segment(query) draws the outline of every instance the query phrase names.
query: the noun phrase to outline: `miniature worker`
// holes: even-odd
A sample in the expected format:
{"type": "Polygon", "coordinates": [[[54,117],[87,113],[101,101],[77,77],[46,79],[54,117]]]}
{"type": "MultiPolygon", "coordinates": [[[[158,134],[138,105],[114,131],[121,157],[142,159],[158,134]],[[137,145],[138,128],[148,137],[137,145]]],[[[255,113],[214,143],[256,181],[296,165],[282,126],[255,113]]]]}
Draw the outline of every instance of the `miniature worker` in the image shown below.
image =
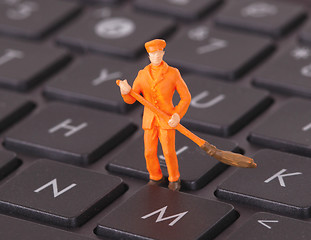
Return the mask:
{"type": "MultiPolygon", "coordinates": [[[[139,71],[138,75],[133,84],[133,91],[144,96],[144,98],[150,102],[155,106],[170,116],[170,120],[166,122],[155,114],[147,107],[144,108],[143,120],[142,127],[144,131],[145,158],[150,180],[148,184],[155,185],[160,185],[164,180],[157,155],[158,138],[160,140],[169,175],[169,189],[176,191],[180,190],[180,175],[178,167],[178,162],[175,149],[175,127],[179,124],[180,120],[185,114],[190,104],[191,96],[189,91],[178,70],[178,69],[169,66],[163,59],[166,42],[160,39],[156,39],[145,43],[145,47],[148,53],[151,64],[139,71]],[[172,99],[176,89],[180,97],[180,102],[174,107],[172,99]]],[[[120,89],[122,97],[126,103],[131,104],[135,103],[135,98],[129,95],[131,88],[125,79],[124,81],[120,81],[120,89]]]]}

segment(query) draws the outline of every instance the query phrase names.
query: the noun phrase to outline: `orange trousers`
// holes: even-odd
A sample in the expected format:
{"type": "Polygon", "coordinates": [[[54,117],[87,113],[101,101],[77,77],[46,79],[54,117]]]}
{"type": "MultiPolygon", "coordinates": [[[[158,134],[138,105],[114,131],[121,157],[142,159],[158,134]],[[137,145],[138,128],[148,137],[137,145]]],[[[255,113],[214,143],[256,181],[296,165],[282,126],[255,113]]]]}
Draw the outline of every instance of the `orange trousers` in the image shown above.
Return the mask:
{"type": "Polygon", "coordinates": [[[157,156],[158,140],[160,140],[165,160],[169,175],[169,181],[172,182],[177,181],[180,177],[178,166],[178,162],[175,149],[175,129],[163,129],[158,126],[153,126],[151,129],[145,130],[144,134],[145,156],[147,168],[151,180],[156,180],[156,181],[161,179],[163,175],[161,170],[159,161],[157,156]]]}

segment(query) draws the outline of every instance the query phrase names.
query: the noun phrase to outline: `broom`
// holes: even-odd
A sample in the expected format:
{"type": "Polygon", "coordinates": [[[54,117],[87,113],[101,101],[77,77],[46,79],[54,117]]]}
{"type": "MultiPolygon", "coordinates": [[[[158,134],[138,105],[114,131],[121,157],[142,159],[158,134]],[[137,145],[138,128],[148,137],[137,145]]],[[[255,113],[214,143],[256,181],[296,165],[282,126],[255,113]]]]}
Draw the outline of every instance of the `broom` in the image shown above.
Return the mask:
{"type": "MultiPolygon", "coordinates": [[[[243,155],[235,153],[228,151],[224,151],[217,148],[213,145],[202,139],[190,131],[179,123],[175,129],[179,131],[179,132],[187,137],[194,142],[203,150],[209,155],[221,162],[225,164],[237,167],[248,168],[253,168],[257,167],[257,165],[252,158],[247,157],[243,155]]],[[[132,90],[128,93],[143,105],[147,107],[158,116],[167,122],[168,122],[171,117],[156,107],[142,96],[136,93],[132,90]]],[[[119,86],[120,79],[115,82],[119,86]]]]}

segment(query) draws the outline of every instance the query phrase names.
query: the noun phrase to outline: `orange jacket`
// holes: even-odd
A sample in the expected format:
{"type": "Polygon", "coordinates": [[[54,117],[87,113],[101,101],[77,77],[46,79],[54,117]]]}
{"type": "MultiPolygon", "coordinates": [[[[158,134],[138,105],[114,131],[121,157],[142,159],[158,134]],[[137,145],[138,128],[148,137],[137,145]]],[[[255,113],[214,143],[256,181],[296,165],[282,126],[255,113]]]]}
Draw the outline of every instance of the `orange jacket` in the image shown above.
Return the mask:
{"type": "MultiPolygon", "coordinates": [[[[147,65],[143,70],[140,70],[133,84],[132,90],[139,94],[142,93],[145,99],[166,113],[171,116],[175,113],[178,113],[181,119],[184,116],[190,104],[191,100],[191,96],[189,91],[178,70],[178,69],[168,66],[166,62],[162,61],[160,69],[161,73],[159,74],[157,79],[153,79],[151,73],[151,64],[147,65]],[[175,91],[176,89],[180,97],[180,101],[176,107],[174,107],[172,100],[175,91]]],[[[155,117],[158,121],[160,127],[164,129],[172,129],[165,120],[160,119],[149,109],[145,106],[144,111],[142,127],[144,130],[152,128],[152,123],[155,117]]],[[[132,96],[128,95],[122,95],[125,102],[129,104],[133,104],[136,100],[132,96]]]]}

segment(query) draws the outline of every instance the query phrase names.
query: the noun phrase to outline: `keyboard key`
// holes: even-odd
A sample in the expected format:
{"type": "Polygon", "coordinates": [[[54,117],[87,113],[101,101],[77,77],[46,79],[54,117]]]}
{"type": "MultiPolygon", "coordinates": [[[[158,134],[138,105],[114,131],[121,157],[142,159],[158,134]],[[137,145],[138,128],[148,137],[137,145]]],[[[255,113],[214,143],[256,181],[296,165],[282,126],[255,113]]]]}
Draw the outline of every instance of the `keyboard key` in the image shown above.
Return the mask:
{"type": "Polygon", "coordinates": [[[165,239],[176,240],[211,239],[233,222],[237,218],[237,214],[231,205],[200,198],[195,196],[178,192],[174,192],[170,190],[154,186],[145,186],[132,197],[116,209],[111,212],[102,219],[96,229],[96,234],[115,239],[148,239],[167,240],[165,239]]]}
{"type": "Polygon", "coordinates": [[[144,43],[153,38],[160,38],[171,32],[175,25],[173,21],[168,19],[140,14],[136,12],[118,11],[114,11],[109,8],[103,8],[101,9],[91,10],[85,14],[70,27],[65,30],[58,36],[57,41],[59,44],[83,50],[88,50],[94,52],[112,54],[124,57],[135,57],[144,50],[144,43]]]}
{"type": "Polygon", "coordinates": [[[80,2],[86,4],[105,4],[110,3],[108,4],[114,3],[112,4],[118,3],[123,1],[121,0],[77,0],[80,2]]]}
{"type": "Polygon", "coordinates": [[[10,93],[0,90],[0,131],[8,127],[21,118],[29,112],[34,108],[34,103],[25,99],[25,98],[19,95],[14,93],[10,93]]]}
{"type": "Polygon", "coordinates": [[[281,52],[269,63],[264,66],[255,76],[253,82],[254,85],[276,91],[285,94],[297,95],[305,97],[311,97],[311,85],[310,81],[311,77],[311,66],[310,62],[311,58],[311,48],[304,46],[292,46],[281,52]]]}
{"type": "Polygon", "coordinates": [[[1,212],[7,214],[26,218],[54,225],[66,227],[75,227],[80,226],[96,214],[125,191],[125,186],[120,178],[110,176],[80,168],[75,167],[46,160],[38,160],[20,174],[7,182],[0,187],[0,200],[1,212]]]}
{"type": "Polygon", "coordinates": [[[60,49],[50,46],[46,46],[39,44],[34,44],[9,40],[0,39],[0,86],[11,88],[18,90],[26,90],[49,75],[62,66],[70,59],[68,53],[62,49],[60,49]]]}
{"type": "Polygon", "coordinates": [[[178,34],[168,43],[166,60],[171,64],[188,70],[197,72],[206,75],[210,75],[227,79],[232,80],[239,77],[253,66],[259,62],[273,50],[273,46],[271,41],[265,38],[243,34],[230,32],[215,28],[216,29],[211,29],[206,24],[202,24],[189,28],[180,30],[178,34]]]}
{"type": "Polygon", "coordinates": [[[120,91],[116,84],[116,80],[127,78],[129,83],[132,85],[132,83],[136,77],[138,71],[143,68],[142,64],[135,62],[127,62],[111,59],[93,56],[89,56],[77,59],[73,65],[47,84],[44,93],[50,98],[58,99],[101,109],[117,112],[121,112],[123,113],[130,109],[133,105],[126,104],[120,96],[120,91]]]}
{"type": "Polygon", "coordinates": [[[26,38],[37,39],[42,37],[59,25],[65,21],[69,19],[75,15],[79,12],[79,7],[75,4],[68,2],[55,0],[51,1],[47,0],[33,0],[29,1],[25,0],[5,0],[1,1],[0,8],[0,33],[5,35],[9,35],[26,38]]]}
{"type": "MultiPolygon", "coordinates": [[[[184,77],[192,96],[192,100],[186,115],[181,121],[184,125],[191,129],[222,136],[228,136],[234,134],[264,110],[271,104],[272,100],[267,92],[251,88],[241,87],[231,84],[221,82],[206,78],[193,75],[184,77]]],[[[176,104],[179,100],[177,95],[174,102],[176,104]]]]}
{"type": "Polygon", "coordinates": [[[50,240],[92,240],[91,238],[86,237],[72,233],[62,230],[34,223],[23,220],[5,216],[0,214],[0,230],[2,239],[26,240],[35,240],[39,239],[50,240]]]}
{"type": "Polygon", "coordinates": [[[151,12],[159,13],[187,20],[196,20],[219,4],[220,4],[221,0],[138,0],[134,3],[136,7],[142,10],[153,11],[151,12]]]}
{"type": "Polygon", "coordinates": [[[250,220],[228,238],[228,240],[238,240],[242,239],[255,240],[265,240],[269,239],[278,240],[290,239],[301,240],[306,240],[311,238],[311,224],[303,221],[272,214],[268,213],[258,213],[253,215],[250,220]]]}
{"type": "Polygon", "coordinates": [[[273,148],[311,157],[310,135],[311,127],[311,102],[303,99],[292,99],[287,102],[253,130],[250,132],[249,141],[269,148],[273,148]]]}
{"type": "Polygon", "coordinates": [[[20,124],[7,132],[4,143],[5,147],[14,151],[21,152],[31,155],[43,157],[75,164],[88,164],[93,162],[98,159],[134,132],[136,128],[127,118],[107,113],[79,107],[54,103],[49,106],[30,118],[26,119],[20,124]]]}
{"type": "MultiPolygon", "coordinates": [[[[176,139],[176,151],[178,159],[181,176],[182,186],[184,188],[193,190],[198,189],[204,186],[227,168],[229,166],[223,164],[206,154],[200,147],[184,136],[177,132],[176,139]]],[[[131,143],[119,154],[115,158],[108,166],[108,170],[125,174],[131,176],[148,180],[149,178],[149,174],[147,170],[144,155],[144,150],[143,135],[131,143]]],[[[234,151],[238,152],[239,150],[236,143],[231,141],[203,134],[197,134],[202,138],[223,150],[234,151]]],[[[168,172],[162,150],[159,143],[158,148],[158,157],[162,171],[165,177],[168,177],[168,172]]]]}
{"type": "Polygon", "coordinates": [[[258,163],[258,167],[254,169],[239,169],[225,181],[219,185],[216,192],[216,197],[247,204],[284,215],[301,218],[310,218],[311,216],[309,209],[311,205],[311,198],[308,193],[311,186],[311,163],[309,158],[299,156],[273,150],[263,150],[254,155],[255,162],[258,163]]]}
{"type": "Polygon", "coordinates": [[[246,30],[252,32],[260,33],[274,37],[279,37],[288,32],[297,25],[305,18],[306,14],[305,8],[302,6],[297,4],[281,1],[244,0],[239,0],[232,2],[229,1],[224,9],[219,14],[216,18],[216,23],[229,27],[246,30]]]}
{"type": "Polygon", "coordinates": [[[311,43],[311,21],[308,21],[307,23],[302,29],[299,35],[299,38],[305,43],[311,43]]]}
{"type": "Polygon", "coordinates": [[[0,180],[7,176],[8,174],[17,168],[21,165],[21,160],[18,159],[14,153],[0,150],[0,180]]]}

